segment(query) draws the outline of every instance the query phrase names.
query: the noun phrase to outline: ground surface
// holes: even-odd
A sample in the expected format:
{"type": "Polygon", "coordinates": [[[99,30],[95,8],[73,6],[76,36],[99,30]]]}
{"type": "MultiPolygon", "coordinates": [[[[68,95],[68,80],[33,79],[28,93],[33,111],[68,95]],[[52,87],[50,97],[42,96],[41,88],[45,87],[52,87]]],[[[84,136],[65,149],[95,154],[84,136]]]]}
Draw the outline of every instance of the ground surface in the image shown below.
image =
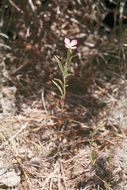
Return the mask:
{"type": "MultiPolygon", "coordinates": [[[[117,36],[113,34],[105,34],[101,35],[95,31],[88,29],[83,25],[78,17],[82,15],[83,7],[79,10],[70,8],[61,4],[60,9],[64,8],[59,19],[59,10],[55,16],[55,5],[49,3],[45,12],[44,23],[49,21],[52,15],[53,21],[45,26],[44,34],[40,41],[28,31],[26,38],[25,27],[19,18],[17,25],[22,27],[22,33],[15,39],[10,42],[11,50],[1,49],[0,60],[0,153],[0,189],[31,190],[113,190],[127,190],[127,168],[126,164],[127,160],[127,98],[126,59],[126,52],[121,56],[120,52],[127,49],[123,46],[120,50],[123,37],[125,46],[127,41],[127,36],[117,36]],[[61,117],[60,106],[60,97],[59,93],[51,80],[55,77],[61,77],[56,63],[53,56],[57,54],[64,56],[66,55],[66,49],[64,46],[64,36],[69,36],[78,40],[78,49],[74,51],[79,55],[71,62],[71,71],[73,75],[70,79],[66,97],[65,110],[61,117]],[[62,18],[66,11],[67,16],[62,18]],[[60,28],[58,28],[57,21],[61,20],[58,23],[60,28]],[[72,12],[75,13],[71,18],[72,12]],[[50,10],[53,6],[53,12],[50,10]]],[[[90,21],[86,13],[85,18],[86,24],[90,21]]],[[[42,20],[39,16],[38,21],[42,20]]]]}

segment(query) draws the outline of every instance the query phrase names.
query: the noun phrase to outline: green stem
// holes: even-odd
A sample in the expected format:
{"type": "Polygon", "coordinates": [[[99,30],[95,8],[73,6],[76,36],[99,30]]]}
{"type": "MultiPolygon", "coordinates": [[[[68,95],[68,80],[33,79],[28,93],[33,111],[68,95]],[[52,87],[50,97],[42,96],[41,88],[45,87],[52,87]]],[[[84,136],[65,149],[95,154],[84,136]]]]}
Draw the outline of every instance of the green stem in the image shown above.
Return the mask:
{"type": "Polygon", "coordinates": [[[70,49],[68,49],[66,62],[65,63],[63,75],[63,96],[61,98],[62,112],[63,112],[64,105],[65,103],[66,91],[67,79],[66,81],[68,73],[68,72],[70,68],[70,63],[71,59],[69,58],[71,58],[72,50],[70,49]]]}
{"type": "Polygon", "coordinates": [[[62,113],[64,111],[64,107],[66,94],[66,77],[63,77],[63,96],[61,98],[62,103],[61,101],[62,107],[62,113]]]}

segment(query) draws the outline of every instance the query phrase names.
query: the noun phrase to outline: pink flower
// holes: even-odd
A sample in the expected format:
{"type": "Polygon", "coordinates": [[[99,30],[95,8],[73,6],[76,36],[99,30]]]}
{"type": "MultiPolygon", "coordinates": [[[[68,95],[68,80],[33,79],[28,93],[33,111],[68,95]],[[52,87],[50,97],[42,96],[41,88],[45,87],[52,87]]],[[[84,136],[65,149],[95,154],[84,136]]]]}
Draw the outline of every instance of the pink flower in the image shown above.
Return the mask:
{"type": "Polygon", "coordinates": [[[77,46],[77,40],[73,40],[71,41],[67,38],[64,39],[65,45],[65,47],[71,49],[76,49],[77,48],[76,44],[77,46]]]}

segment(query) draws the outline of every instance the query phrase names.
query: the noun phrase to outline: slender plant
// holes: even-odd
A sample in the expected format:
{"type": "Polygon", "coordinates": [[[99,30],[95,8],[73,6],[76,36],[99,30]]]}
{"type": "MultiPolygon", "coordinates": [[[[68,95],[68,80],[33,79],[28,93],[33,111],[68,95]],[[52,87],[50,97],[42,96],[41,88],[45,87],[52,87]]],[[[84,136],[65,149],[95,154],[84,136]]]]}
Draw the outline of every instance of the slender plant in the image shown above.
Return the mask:
{"type": "Polygon", "coordinates": [[[76,56],[77,55],[73,55],[73,50],[77,48],[77,40],[73,40],[71,41],[67,38],[65,38],[64,41],[65,43],[65,47],[68,48],[66,60],[65,61],[57,55],[56,57],[55,55],[55,58],[57,62],[62,75],[62,80],[57,78],[54,78],[53,82],[60,92],[61,96],[61,110],[63,113],[64,109],[66,94],[66,88],[68,85],[68,78],[71,74],[72,75],[69,71],[70,69],[70,65],[72,58],[76,56]]]}
{"type": "Polygon", "coordinates": [[[91,153],[90,158],[91,158],[90,161],[91,159],[91,163],[93,166],[96,160],[96,152],[94,147],[95,139],[95,135],[97,134],[98,130],[100,127],[101,126],[97,126],[93,131],[92,133],[91,131],[91,140],[89,141],[91,153]]]}
{"type": "Polygon", "coordinates": [[[95,133],[93,131],[91,134],[91,140],[89,141],[91,153],[90,157],[91,159],[90,160],[92,165],[94,165],[96,157],[96,153],[94,149],[94,137],[95,133]]]}

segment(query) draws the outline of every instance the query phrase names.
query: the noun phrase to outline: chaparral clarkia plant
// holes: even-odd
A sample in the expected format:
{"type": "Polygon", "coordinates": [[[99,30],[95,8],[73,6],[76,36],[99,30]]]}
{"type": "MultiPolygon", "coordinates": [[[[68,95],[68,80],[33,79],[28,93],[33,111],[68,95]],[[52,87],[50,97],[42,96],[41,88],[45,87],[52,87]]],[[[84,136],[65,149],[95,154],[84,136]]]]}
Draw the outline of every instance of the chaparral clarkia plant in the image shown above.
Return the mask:
{"type": "Polygon", "coordinates": [[[64,107],[66,94],[66,88],[68,85],[68,77],[72,74],[68,71],[70,70],[70,65],[72,58],[76,56],[77,55],[73,55],[73,50],[77,48],[77,42],[78,44],[77,40],[73,39],[75,40],[70,41],[70,39],[66,38],[64,39],[65,47],[68,48],[66,60],[65,61],[60,58],[59,56],[55,56],[55,58],[57,62],[61,72],[62,76],[62,80],[58,79],[59,78],[54,78],[53,82],[56,86],[60,92],[61,94],[61,108],[62,112],[64,111],[64,107]]]}

